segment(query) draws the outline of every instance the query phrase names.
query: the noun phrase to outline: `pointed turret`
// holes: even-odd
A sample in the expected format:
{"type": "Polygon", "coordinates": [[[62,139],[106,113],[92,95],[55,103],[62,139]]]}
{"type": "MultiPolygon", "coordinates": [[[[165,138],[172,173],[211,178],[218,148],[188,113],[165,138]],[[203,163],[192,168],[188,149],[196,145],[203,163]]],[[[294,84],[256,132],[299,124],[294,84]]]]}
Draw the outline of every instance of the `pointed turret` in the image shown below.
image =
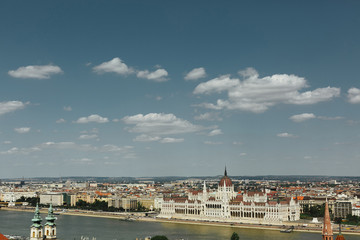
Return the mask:
{"type": "Polygon", "coordinates": [[[42,220],[41,218],[39,208],[37,203],[35,210],[35,213],[33,218],[32,220],[33,224],[31,226],[30,236],[30,240],[41,240],[43,237],[42,231],[42,226],[41,224],[42,220]]]}
{"type": "Polygon", "coordinates": [[[224,177],[225,176],[227,176],[227,170],[225,165],[224,177]]]}
{"type": "Polygon", "coordinates": [[[323,240],[333,240],[333,232],[331,224],[330,216],[329,211],[328,202],[326,199],[325,208],[324,221],[323,225],[322,234],[323,240]]]}
{"type": "Polygon", "coordinates": [[[45,218],[47,221],[45,225],[45,233],[46,239],[56,239],[56,226],[55,222],[56,218],[53,213],[53,210],[52,205],[51,203],[48,210],[48,214],[46,218],[45,218]]]}

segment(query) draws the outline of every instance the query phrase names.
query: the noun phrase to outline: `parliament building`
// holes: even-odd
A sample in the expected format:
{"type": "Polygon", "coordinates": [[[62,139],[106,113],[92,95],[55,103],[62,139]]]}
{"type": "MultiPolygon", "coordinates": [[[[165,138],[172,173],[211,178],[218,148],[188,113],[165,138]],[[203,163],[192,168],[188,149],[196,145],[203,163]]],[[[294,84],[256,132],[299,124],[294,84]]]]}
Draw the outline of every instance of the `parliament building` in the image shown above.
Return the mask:
{"type": "Polygon", "coordinates": [[[204,181],[203,192],[190,192],[187,197],[169,198],[164,198],[163,201],[161,211],[158,217],[162,218],[175,219],[197,220],[206,221],[244,223],[267,224],[281,224],[286,221],[296,221],[300,219],[300,206],[298,202],[292,198],[287,199],[283,201],[269,201],[266,194],[262,192],[246,192],[240,195],[234,190],[234,186],[231,179],[227,176],[227,172],[225,168],[225,172],[218,185],[218,188],[215,194],[210,194],[204,181]]]}

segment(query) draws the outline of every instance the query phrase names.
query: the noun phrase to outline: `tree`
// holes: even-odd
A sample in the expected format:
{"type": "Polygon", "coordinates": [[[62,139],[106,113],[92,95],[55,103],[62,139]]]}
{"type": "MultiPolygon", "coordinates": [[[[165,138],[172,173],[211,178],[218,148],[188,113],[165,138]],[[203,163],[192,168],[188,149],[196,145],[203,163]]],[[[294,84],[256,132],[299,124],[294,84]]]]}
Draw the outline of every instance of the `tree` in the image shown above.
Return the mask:
{"type": "Polygon", "coordinates": [[[153,237],[152,236],[151,240],[168,240],[168,238],[166,236],[162,235],[158,235],[153,237]]]}
{"type": "Polygon", "coordinates": [[[239,240],[240,239],[238,234],[235,232],[233,232],[233,233],[230,240],[239,240]]]}

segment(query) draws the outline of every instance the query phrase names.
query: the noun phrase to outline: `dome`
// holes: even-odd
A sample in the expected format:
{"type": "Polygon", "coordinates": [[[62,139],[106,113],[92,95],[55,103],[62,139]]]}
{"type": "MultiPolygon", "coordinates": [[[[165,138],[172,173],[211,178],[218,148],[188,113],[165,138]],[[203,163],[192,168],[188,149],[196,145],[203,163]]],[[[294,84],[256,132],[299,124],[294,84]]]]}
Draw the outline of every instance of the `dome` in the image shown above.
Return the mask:
{"type": "Polygon", "coordinates": [[[231,180],[227,175],[227,171],[225,166],[224,177],[222,177],[220,181],[219,186],[223,187],[225,183],[225,186],[229,187],[233,185],[231,180]]]}
{"type": "Polygon", "coordinates": [[[220,181],[219,186],[223,187],[225,183],[225,186],[229,187],[233,185],[231,180],[228,176],[224,176],[220,181]]]}

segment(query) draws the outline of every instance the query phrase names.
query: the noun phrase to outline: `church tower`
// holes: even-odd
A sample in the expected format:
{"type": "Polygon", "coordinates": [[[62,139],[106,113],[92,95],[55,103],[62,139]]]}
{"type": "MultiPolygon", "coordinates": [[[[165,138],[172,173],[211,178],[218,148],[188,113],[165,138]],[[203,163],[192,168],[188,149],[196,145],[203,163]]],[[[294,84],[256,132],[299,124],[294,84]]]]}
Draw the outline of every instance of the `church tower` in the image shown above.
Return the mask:
{"type": "Polygon", "coordinates": [[[31,225],[30,236],[30,240],[42,240],[43,238],[43,231],[41,223],[42,219],[41,218],[39,209],[38,204],[36,206],[34,218],[32,220],[33,224],[31,225]]]}
{"type": "Polygon", "coordinates": [[[328,203],[328,201],[326,201],[325,206],[325,211],[323,227],[322,232],[322,239],[325,240],[333,240],[333,233],[330,218],[328,203]]]}
{"type": "Polygon", "coordinates": [[[52,205],[51,203],[50,206],[48,210],[48,214],[46,218],[45,218],[47,221],[44,228],[44,233],[46,237],[46,239],[57,239],[56,236],[56,225],[55,223],[56,217],[54,217],[52,205]]]}

